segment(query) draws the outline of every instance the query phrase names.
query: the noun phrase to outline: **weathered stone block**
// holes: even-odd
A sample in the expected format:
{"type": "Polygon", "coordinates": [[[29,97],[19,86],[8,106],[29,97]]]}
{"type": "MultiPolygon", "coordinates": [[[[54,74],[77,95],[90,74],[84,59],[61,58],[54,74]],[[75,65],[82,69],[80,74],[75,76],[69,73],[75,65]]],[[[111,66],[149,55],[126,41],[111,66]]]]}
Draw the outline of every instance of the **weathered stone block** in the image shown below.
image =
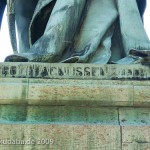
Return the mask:
{"type": "Polygon", "coordinates": [[[140,108],[141,104],[143,106],[147,106],[145,107],[150,106],[150,81],[149,83],[148,81],[149,85],[147,84],[144,86],[134,86],[134,105],[139,106],[140,108]]]}
{"type": "Polygon", "coordinates": [[[149,125],[150,127],[150,108],[134,108],[130,107],[132,108],[119,108],[119,114],[120,124],[124,126],[125,125],[133,125],[137,126],[140,125],[138,126],[143,125],[149,125]]]}
{"type": "Polygon", "coordinates": [[[46,104],[45,103],[52,105],[76,105],[87,106],[85,105],[92,106],[105,105],[109,106],[113,106],[122,105],[122,106],[126,105],[128,106],[133,105],[133,88],[131,85],[119,84],[117,81],[112,83],[111,82],[109,83],[105,81],[95,80],[65,80],[43,80],[41,79],[37,80],[33,79],[29,79],[29,97],[28,95],[29,102],[34,103],[46,104]]]}
{"type": "Polygon", "coordinates": [[[150,126],[123,126],[122,129],[122,150],[149,150],[150,148],[150,126]]]}
{"type": "Polygon", "coordinates": [[[120,150],[121,148],[120,126],[108,126],[86,125],[20,125],[22,124],[18,125],[13,124],[15,125],[1,125],[0,132],[0,137],[1,141],[0,149],[3,150],[11,150],[15,149],[24,150],[22,149],[28,150],[32,149],[33,150],[41,149],[72,150],[78,149],[79,150],[92,150],[96,149],[105,150],[120,150]],[[8,143],[8,140],[12,140],[10,141],[13,142],[13,140],[18,140],[18,142],[28,142],[29,144],[16,145],[14,144],[3,144],[3,142],[8,143]],[[5,134],[9,132],[9,134],[5,134]]]}
{"type": "Polygon", "coordinates": [[[17,79],[10,78],[4,79],[6,78],[0,78],[0,104],[14,104],[19,103],[23,104],[26,103],[26,99],[28,94],[28,79],[19,79],[15,78],[17,79]]]}
{"type": "Polygon", "coordinates": [[[29,106],[28,108],[27,119],[26,121],[30,123],[30,122],[39,123],[52,123],[57,124],[55,123],[70,124],[82,124],[105,125],[119,125],[118,118],[118,112],[116,108],[112,108],[106,109],[102,107],[84,107],[66,106],[68,107],[60,106],[29,106]]]}
{"type": "Polygon", "coordinates": [[[0,105],[0,123],[11,123],[15,122],[26,121],[27,109],[27,107],[22,105],[17,105],[19,106],[15,105],[0,105]]]}

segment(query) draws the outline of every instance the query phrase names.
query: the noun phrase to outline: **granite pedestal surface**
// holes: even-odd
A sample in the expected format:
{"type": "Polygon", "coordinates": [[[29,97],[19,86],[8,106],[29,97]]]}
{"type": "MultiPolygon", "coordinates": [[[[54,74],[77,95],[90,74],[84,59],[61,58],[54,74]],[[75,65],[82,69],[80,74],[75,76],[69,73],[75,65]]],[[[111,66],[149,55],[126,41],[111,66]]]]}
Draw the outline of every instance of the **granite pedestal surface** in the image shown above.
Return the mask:
{"type": "Polygon", "coordinates": [[[150,150],[150,67],[139,65],[105,65],[83,64],[57,64],[35,63],[0,63],[0,150],[40,150],[44,149],[57,150],[150,150]]]}

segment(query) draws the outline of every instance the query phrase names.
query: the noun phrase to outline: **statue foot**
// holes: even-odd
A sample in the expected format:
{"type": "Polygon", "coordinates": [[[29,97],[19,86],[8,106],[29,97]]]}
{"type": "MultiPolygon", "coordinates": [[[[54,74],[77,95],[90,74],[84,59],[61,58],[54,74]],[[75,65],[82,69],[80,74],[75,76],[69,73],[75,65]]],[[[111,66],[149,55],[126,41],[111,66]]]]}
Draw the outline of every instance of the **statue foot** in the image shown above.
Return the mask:
{"type": "Polygon", "coordinates": [[[60,55],[53,54],[49,53],[45,54],[29,53],[18,53],[20,54],[16,54],[10,55],[5,58],[5,62],[39,62],[52,63],[56,62],[67,63],[74,63],[78,62],[79,58],[79,56],[74,56],[61,61],[59,61],[60,59],[60,55]]]}
{"type": "Polygon", "coordinates": [[[150,50],[143,50],[131,49],[129,52],[130,57],[131,56],[140,57],[147,58],[145,57],[150,57],[150,50]]]}
{"type": "Polygon", "coordinates": [[[55,61],[57,57],[57,56],[50,54],[41,55],[34,53],[19,53],[21,54],[16,54],[10,55],[5,58],[5,62],[48,62],[52,63],[50,62],[55,62],[55,61]]]}
{"type": "Polygon", "coordinates": [[[113,62],[111,63],[118,64],[140,64],[138,63],[143,64],[150,64],[150,50],[143,50],[131,49],[129,52],[129,56],[126,57],[119,60],[115,62],[113,62]]]}
{"type": "Polygon", "coordinates": [[[146,65],[150,66],[150,50],[142,50],[132,49],[129,51],[129,55],[132,57],[138,57],[143,58],[142,62],[140,62],[144,65],[146,65]]]}
{"type": "Polygon", "coordinates": [[[23,53],[21,54],[16,54],[10,55],[5,58],[4,62],[28,62],[31,58],[32,60],[32,55],[34,54],[27,53],[23,53]]]}

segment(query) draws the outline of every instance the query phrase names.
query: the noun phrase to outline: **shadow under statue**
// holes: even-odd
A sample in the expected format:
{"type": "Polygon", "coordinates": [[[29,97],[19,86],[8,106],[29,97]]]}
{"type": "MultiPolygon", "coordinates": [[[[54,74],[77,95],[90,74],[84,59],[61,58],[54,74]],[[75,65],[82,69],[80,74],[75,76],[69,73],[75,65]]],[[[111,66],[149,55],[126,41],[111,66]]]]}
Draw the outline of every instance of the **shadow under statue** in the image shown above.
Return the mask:
{"type": "Polygon", "coordinates": [[[8,6],[9,27],[12,46],[14,50],[14,54],[6,57],[5,62],[45,62],[54,63],[58,62],[75,63],[86,63],[105,64],[110,63],[123,64],[150,63],[150,42],[144,28],[141,16],[143,14],[146,2],[145,0],[8,0],[7,4],[8,6]],[[17,26],[19,45],[17,51],[17,44],[15,34],[15,20],[17,26]]]}

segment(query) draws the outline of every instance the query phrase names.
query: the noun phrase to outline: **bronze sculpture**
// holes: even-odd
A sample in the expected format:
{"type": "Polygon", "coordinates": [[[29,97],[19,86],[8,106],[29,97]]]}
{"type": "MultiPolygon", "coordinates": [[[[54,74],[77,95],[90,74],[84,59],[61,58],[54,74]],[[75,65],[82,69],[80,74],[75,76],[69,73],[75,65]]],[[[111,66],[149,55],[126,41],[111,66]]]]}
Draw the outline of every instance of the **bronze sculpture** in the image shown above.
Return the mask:
{"type": "Polygon", "coordinates": [[[146,34],[137,5],[141,0],[67,0],[64,1],[60,0],[33,0],[35,1],[27,0],[16,0],[14,4],[16,21],[17,25],[19,41],[19,53],[7,57],[5,61],[20,61],[43,62],[68,62],[91,63],[105,64],[107,63],[128,64],[145,62],[149,62],[150,52],[150,42],[146,34]]]}

